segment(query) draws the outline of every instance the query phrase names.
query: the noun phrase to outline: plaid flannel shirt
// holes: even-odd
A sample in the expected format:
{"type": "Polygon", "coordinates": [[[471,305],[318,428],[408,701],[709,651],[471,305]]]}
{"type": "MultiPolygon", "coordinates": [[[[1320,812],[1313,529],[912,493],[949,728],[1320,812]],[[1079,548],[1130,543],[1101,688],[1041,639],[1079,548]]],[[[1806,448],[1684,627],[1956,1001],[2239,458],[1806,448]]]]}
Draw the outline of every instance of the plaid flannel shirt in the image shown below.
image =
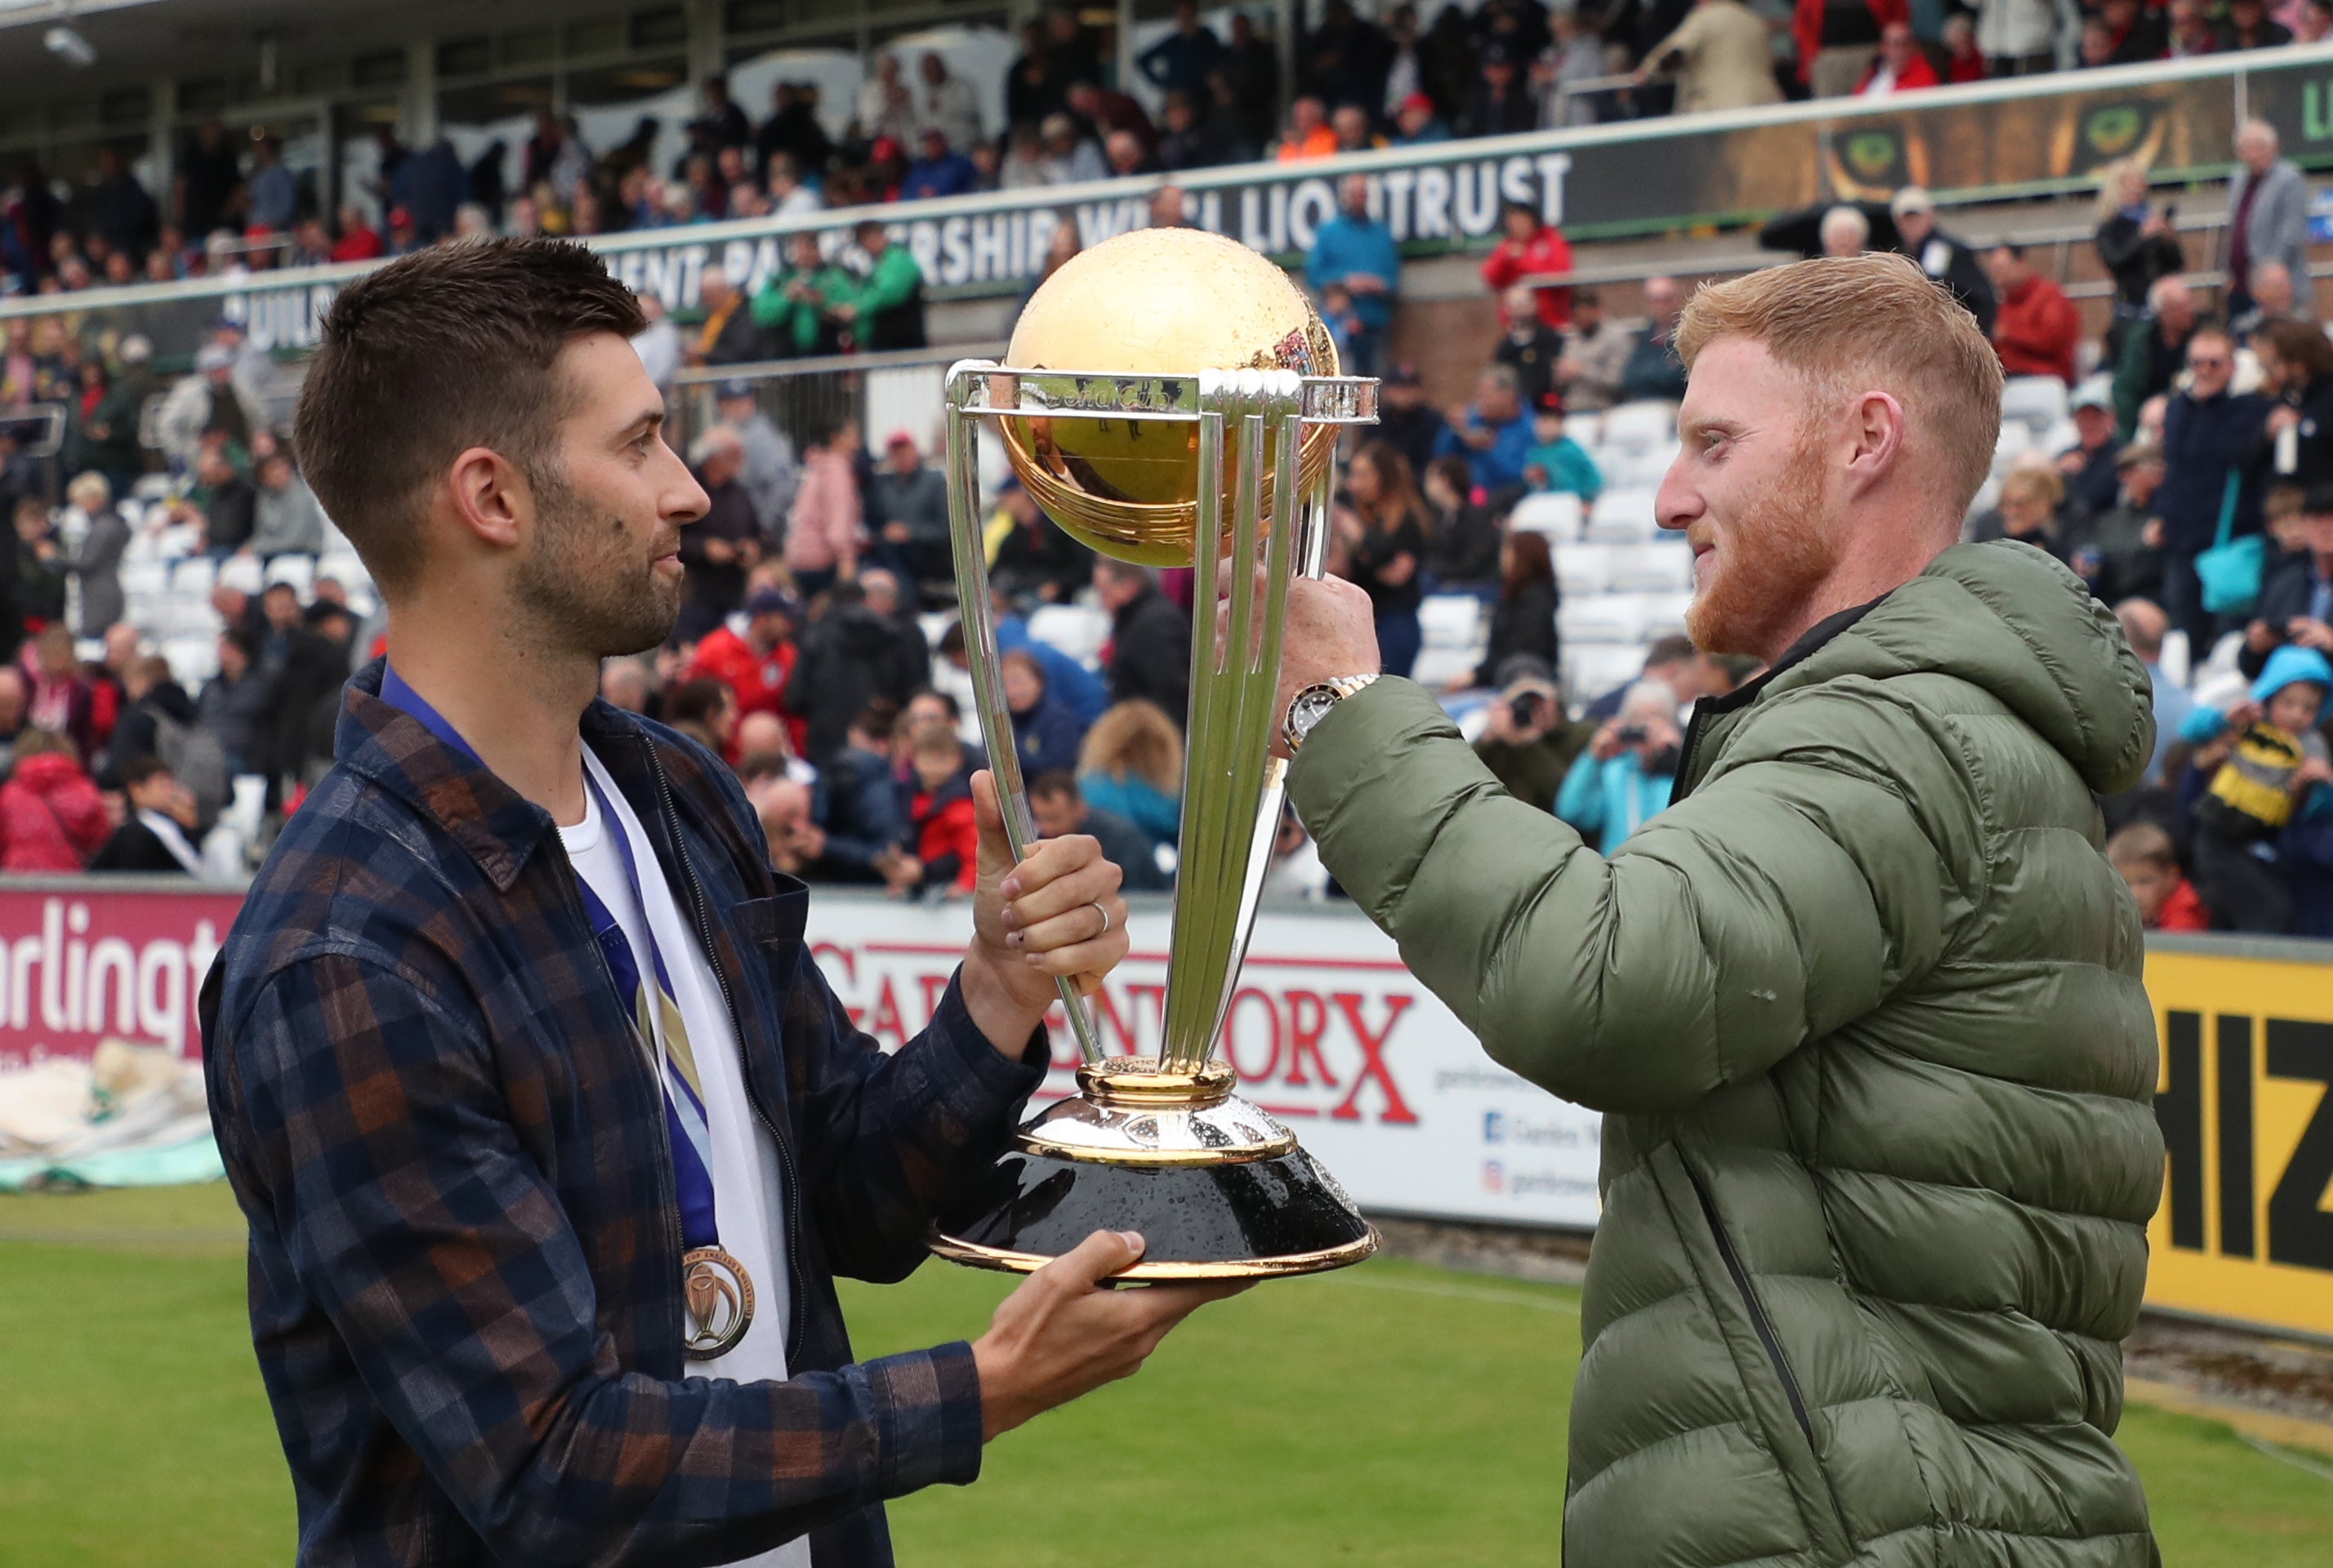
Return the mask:
{"type": "Polygon", "coordinates": [[[926,1033],[889,1057],[853,1028],[805,947],[806,889],[770,872],[756,817],[719,760],[668,731],[595,703],[581,731],[647,827],[731,999],[750,1095],[775,1133],[785,1177],[789,1381],[744,1383],[685,1375],[678,1228],[658,1074],[614,990],[552,817],[379,698],[379,664],[351,681],[337,737],[338,764],[291,820],[255,882],[203,991],[201,1015],[212,1118],[251,1234],[249,1286],[255,1348],[294,1479],[302,1564],[695,1564],[729,1562],[807,1533],[820,1565],[890,1562],[882,1501],[936,1482],[969,1483],[981,1462],[981,1398],[967,1343],[853,1363],[831,1274],[896,1281],[917,1267],[934,1206],[999,1153],[1043,1063],[1042,1030],[1010,1062],[975,1029],[953,984],[926,1033]]]}

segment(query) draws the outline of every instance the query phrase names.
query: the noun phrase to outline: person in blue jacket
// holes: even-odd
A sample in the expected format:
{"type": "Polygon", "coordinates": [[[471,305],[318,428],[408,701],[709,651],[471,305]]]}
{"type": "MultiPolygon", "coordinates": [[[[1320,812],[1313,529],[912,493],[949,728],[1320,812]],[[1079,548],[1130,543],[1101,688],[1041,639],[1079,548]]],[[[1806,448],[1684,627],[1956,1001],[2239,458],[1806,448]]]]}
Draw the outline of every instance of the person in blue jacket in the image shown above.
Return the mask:
{"type": "Polygon", "coordinates": [[[1025,648],[1001,655],[1002,683],[1024,773],[1031,776],[1042,771],[1073,769],[1088,726],[1067,703],[1051,696],[1043,667],[1031,651],[1025,648]]]}
{"type": "Polygon", "coordinates": [[[2174,626],[2187,633],[2191,651],[2201,659],[2223,632],[2243,624],[2243,617],[2219,614],[2204,608],[2195,561],[2198,555],[2214,547],[2223,513],[2228,517],[2230,540],[2258,534],[2262,528],[2261,483],[2254,465],[2262,450],[2266,421],[2273,404],[2257,394],[2238,394],[2230,387],[2235,364],[2233,342],[2223,328],[2203,326],[2191,334],[2186,349],[2190,385],[2171,397],[2165,407],[2162,446],[2166,473],[2155,498],[2155,509],[2163,524],[2164,607],[2174,626]]]}
{"type": "Polygon", "coordinates": [[[1346,175],[1339,183],[1339,213],[1320,226],[1304,266],[1307,285],[1319,296],[1333,285],[1341,286],[1351,301],[1351,316],[1359,324],[1348,339],[1349,356],[1343,369],[1347,375],[1373,376],[1379,375],[1400,269],[1399,254],[1388,225],[1369,215],[1368,182],[1364,175],[1346,175]]]}
{"type": "Polygon", "coordinates": [[[1644,822],[1668,805],[1677,767],[1680,738],[1675,721],[1677,701],[1672,690],[1657,681],[1640,681],[1628,689],[1618,714],[1604,726],[1565,776],[1553,811],[1608,856],[1644,822]]]}

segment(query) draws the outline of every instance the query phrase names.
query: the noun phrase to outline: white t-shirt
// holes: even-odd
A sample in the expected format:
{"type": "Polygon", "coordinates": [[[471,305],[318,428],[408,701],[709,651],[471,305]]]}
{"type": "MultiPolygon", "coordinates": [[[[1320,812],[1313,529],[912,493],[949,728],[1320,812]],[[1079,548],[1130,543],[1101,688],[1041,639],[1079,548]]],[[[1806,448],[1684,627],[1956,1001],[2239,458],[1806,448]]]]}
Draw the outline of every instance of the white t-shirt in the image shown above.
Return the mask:
{"type": "MultiPolygon", "coordinates": [[[[630,944],[640,973],[653,983],[655,970],[647,938],[650,932],[673,981],[677,1005],[695,1050],[712,1152],[711,1165],[720,1244],[744,1265],[753,1284],[756,1306],[745,1335],[733,1350],[709,1361],[688,1363],[687,1376],[747,1381],[785,1379],[784,1339],[790,1315],[780,1161],[773,1140],[747,1099],[735,1030],[715,976],[667,875],[651,874],[661,866],[646,830],[601,764],[587,746],[583,762],[598,791],[586,790],[586,813],[581,824],[559,831],[576,870],[616,918],[630,944]],[[606,799],[642,871],[644,911],[600,806],[606,799]]],[[[744,1561],[753,1568],[811,1568],[809,1544],[805,1537],[744,1561]]]]}

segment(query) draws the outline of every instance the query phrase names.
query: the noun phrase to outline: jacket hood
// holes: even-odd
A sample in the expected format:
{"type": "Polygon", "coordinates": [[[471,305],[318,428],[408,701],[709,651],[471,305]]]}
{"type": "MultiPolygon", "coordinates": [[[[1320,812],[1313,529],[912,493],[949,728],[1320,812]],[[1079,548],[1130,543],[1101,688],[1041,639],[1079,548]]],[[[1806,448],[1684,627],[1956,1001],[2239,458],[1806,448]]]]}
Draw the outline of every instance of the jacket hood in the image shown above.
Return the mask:
{"type": "Polygon", "coordinates": [[[179,723],[196,722],[197,712],[194,700],[174,681],[165,680],[157,683],[141,700],[145,705],[179,723]]]}
{"type": "Polygon", "coordinates": [[[2117,793],[2136,783],[2152,754],[2155,732],[2149,674],[2129,648],[2114,615],[2064,566],[2031,545],[2002,540],[1953,547],[1775,683],[1777,691],[1853,675],[1877,679],[1933,671],[1965,681],[1998,698],[2069,761],[2094,792],[2117,793]]]}
{"type": "Polygon", "coordinates": [[[2290,644],[2273,650],[2250,690],[2252,701],[2264,703],[2287,686],[2299,683],[2310,683],[2333,688],[2333,665],[2317,650],[2290,644]]]}
{"type": "Polygon", "coordinates": [[[82,770],[73,759],[56,752],[45,752],[16,761],[11,775],[11,780],[38,794],[45,796],[68,786],[82,777],[82,770]]]}

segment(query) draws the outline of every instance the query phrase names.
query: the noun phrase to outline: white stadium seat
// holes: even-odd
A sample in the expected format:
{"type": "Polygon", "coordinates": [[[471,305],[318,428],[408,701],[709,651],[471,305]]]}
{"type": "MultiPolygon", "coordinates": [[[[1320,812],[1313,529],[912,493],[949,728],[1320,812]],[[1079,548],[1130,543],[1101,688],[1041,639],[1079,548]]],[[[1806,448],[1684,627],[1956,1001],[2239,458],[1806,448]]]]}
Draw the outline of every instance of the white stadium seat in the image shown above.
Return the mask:
{"type": "Polygon", "coordinates": [[[1108,613],[1097,607],[1074,605],[1054,605],[1039,607],[1030,617],[1028,626],[1030,636],[1062,651],[1090,668],[1098,660],[1101,648],[1110,636],[1111,620],[1108,613]]]}
{"type": "Polygon", "coordinates": [[[264,583],[271,587],[280,583],[291,585],[305,601],[312,590],[316,572],[315,558],[304,555],[287,554],[275,557],[265,566],[264,583]]]}
{"type": "Polygon", "coordinates": [[[1559,543],[1554,550],[1554,565],[1560,596],[1566,599],[1601,594],[1612,587],[1612,559],[1618,551],[1637,547],[1579,543],[1559,543]]]}
{"type": "Polygon", "coordinates": [[[350,551],[327,552],[317,559],[315,575],[319,578],[331,578],[351,589],[371,584],[371,579],[360,557],[350,551]]]}
{"type": "Polygon", "coordinates": [[[1643,610],[1637,596],[1606,594],[1561,603],[1557,617],[1560,641],[1563,646],[1593,644],[1635,645],[1642,641],[1643,610]]]}
{"type": "Polygon", "coordinates": [[[169,578],[169,569],[166,563],[151,560],[133,560],[125,559],[118,571],[119,580],[126,597],[133,601],[156,596],[167,591],[169,578]]]}
{"type": "Polygon", "coordinates": [[[1639,646],[1611,645],[1566,645],[1561,651],[1563,686],[1567,702],[1577,708],[1633,681],[1643,671],[1643,651],[1639,646]]]}
{"type": "Polygon", "coordinates": [[[1647,543],[1656,537],[1655,492],[1648,489],[1608,491],[1599,496],[1589,512],[1584,537],[1590,541],[1620,544],[1647,543]]]}
{"type": "Polygon", "coordinates": [[[2007,378],[2002,390],[2002,418],[2005,424],[2014,421],[2024,425],[2036,435],[2068,418],[2069,398],[2067,385],[2053,376],[2022,376],[2007,378]]]}
{"type": "Polygon", "coordinates": [[[1473,650],[1483,639],[1483,604],[1472,595],[1435,595],[1423,598],[1418,612],[1424,646],[1427,648],[1473,650]]]}
{"type": "Polygon", "coordinates": [[[1693,560],[1691,550],[1679,535],[1658,543],[1608,547],[1608,584],[1613,591],[1668,592],[1690,590],[1693,583],[1693,560]]]}
{"type": "Polygon", "coordinates": [[[1998,437],[1991,471],[1994,478],[2007,473],[2017,459],[2035,447],[2032,432],[2022,423],[2005,420],[1998,437]]]}
{"type": "Polygon", "coordinates": [[[1675,440],[1675,406],[1664,401],[1641,401],[1620,405],[1605,413],[1598,444],[1605,451],[1640,452],[1662,447],[1675,440]]]}
{"type": "Polygon", "coordinates": [[[1565,434],[1580,445],[1592,451],[1602,442],[1603,414],[1592,412],[1567,413],[1565,420],[1565,434]]]}
{"type": "Polygon", "coordinates": [[[1658,446],[1638,450],[1608,448],[1599,465],[1606,484],[1617,487],[1657,489],[1683,447],[1672,440],[1658,446]]]}
{"type": "Polygon", "coordinates": [[[1567,492],[1534,492],[1522,497],[1509,517],[1512,530],[1543,533],[1553,541],[1575,540],[1579,538],[1584,511],[1579,496],[1567,492]]]}
{"type": "Polygon", "coordinates": [[[1413,668],[1412,678],[1429,692],[1440,692],[1455,682],[1470,678],[1480,661],[1480,648],[1434,647],[1429,645],[1421,650],[1413,668]]]}
{"type": "Polygon", "coordinates": [[[238,555],[230,557],[218,564],[215,579],[218,584],[254,596],[263,592],[265,585],[263,566],[254,556],[238,555]]]}
{"type": "Polygon", "coordinates": [[[207,557],[188,557],[178,562],[171,575],[171,587],[177,592],[207,598],[216,579],[217,565],[207,557]]]}
{"type": "Polygon", "coordinates": [[[1689,592],[1646,593],[1636,597],[1639,616],[1639,638],[1647,642],[1665,636],[1683,634],[1685,629],[1685,617],[1695,597],[1689,592]]]}

